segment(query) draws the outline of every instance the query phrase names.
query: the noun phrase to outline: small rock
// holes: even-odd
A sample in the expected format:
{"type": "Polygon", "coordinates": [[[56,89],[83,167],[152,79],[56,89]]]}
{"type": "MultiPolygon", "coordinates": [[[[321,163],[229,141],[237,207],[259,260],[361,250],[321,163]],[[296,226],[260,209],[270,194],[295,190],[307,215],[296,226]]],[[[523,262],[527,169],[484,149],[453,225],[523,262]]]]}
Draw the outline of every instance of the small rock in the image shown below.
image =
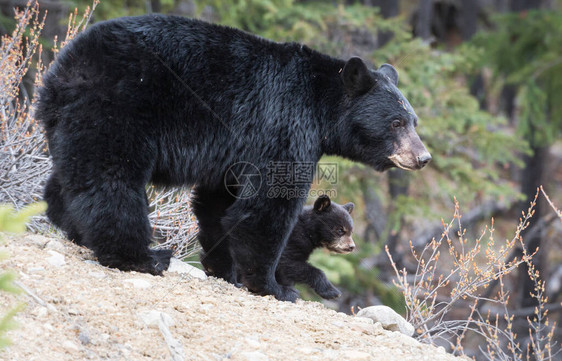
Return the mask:
{"type": "Polygon", "coordinates": [[[65,265],[66,263],[64,255],[63,255],[58,252],[49,249],[48,253],[52,255],[47,260],[51,265],[57,267],[61,267],[65,265]]]}
{"type": "Polygon", "coordinates": [[[297,353],[303,355],[309,355],[321,352],[321,350],[308,347],[300,347],[296,349],[296,351],[297,353]]]}
{"type": "Polygon", "coordinates": [[[171,316],[163,312],[155,310],[152,310],[139,313],[139,316],[144,323],[149,327],[158,328],[159,322],[163,322],[166,326],[170,327],[174,325],[174,321],[171,316]]]}
{"type": "Polygon", "coordinates": [[[399,334],[396,336],[400,336],[400,341],[405,345],[414,348],[419,348],[421,347],[421,343],[413,338],[411,337],[404,337],[401,333],[400,335],[400,331],[394,331],[399,334]]]}
{"type": "Polygon", "coordinates": [[[83,262],[88,264],[95,265],[99,265],[101,264],[97,261],[93,260],[84,260],[83,262]]]}
{"type": "Polygon", "coordinates": [[[341,353],[340,359],[344,360],[359,361],[368,360],[372,359],[371,355],[365,352],[358,351],[354,350],[348,350],[341,353]]]}
{"type": "Polygon", "coordinates": [[[91,271],[88,273],[91,277],[99,279],[103,279],[104,278],[108,276],[103,272],[99,271],[100,272],[95,271],[91,271]]]}
{"type": "Polygon", "coordinates": [[[353,319],[355,322],[367,324],[372,325],[375,323],[371,318],[361,317],[357,317],[353,319]]]}
{"type": "Polygon", "coordinates": [[[236,355],[235,359],[237,360],[254,361],[267,361],[268,357],[264,354],[258,351],[253,351],[255,352],[240,352],[240,353],[236,355]]]}
{"type": "Polygon", "coordinates": [[[86,345],[90,343],[90,338],[88,332],[84,330],[80,330],[80,332],[78,338],[83,345],[86,345]]]}
{"type": "Polygon", "coordinates": [[[408,336],[412,336],[414,333],[414,327],[409,323],[402,317],[389,307],[380,305],[381,306],[372,306],[362,309],[357,313],[357,317],[364,317],[372,319],[375,322],[380,322],[380,323],[384,329],[392,331],[398,331],[408,336]]]}
{"type": "Polygon", "coordinates": [[[62,345],[63,347],[64,348],[69,351],[79,351],[79,346],[75,344],[75,343],[69,340],[65,341],[64,341],[62,345]]]}
{"type": "Polygon", "coordinates": [[[46,307],[40,306],[36,306],[31,312],[32,315],[38,318],[43,318],[47,316],[48,315],[48,311],[46,307]]]}
{"type": "Polygon", "coordinates": [[[248,345],[249,346],[253,348],[259,348],[260,346],[260,342],[256,337],[248,336],[249,337],[245,337],[245,341],[248,345]]]}
{"type": "Polygon", "coordinates": [[[43,267],[31,267],[27,269],[27,273],[33,274],[34,273],[40,273],[45,271],[45,268],[43,267]]]}
{"type": "Polygon", "coordinates": [[[151,287],[150,281],[149,283],[148,281],[141,279],[126,279],[123,281],[125,284],[129,284],[136,288],[145,289],[151,287]]]}
{"type": "Polygon", "coordinates": [[[202,279],[206,279],[207,277],[204,271],[192,266],[187,263],[180,260],[176,258],[172,257],[170,260],[170,264],[168,270],[170,272],[181,274],[186,274],[195,278],[202,279]]]}
{"type": "Polygon", "coordinates": [[[65,250],[65,247],[63,243],[57,240],[51,239],[53,240],[49,240],[47,244],[45,246],[46,249],[49,249],[57,251],[62,252],[65,250]]]}
{"type": "Polygon", "coordinates": [[[52,239],[50,239],[44,236],[36,234],[30,234],[25,237],[25,240],[29,241],[34,244],[42,248],[46,246],[45,245],[52,239]]]}
{"type": "Polygon", "coordinates": [[[67,313],[72,316],[80,315],[81,314],[79,310],[73,308],[69,308],[71,309],[68,309],[67,313]]]}
{"type": "Polygon", "coordinates": [[[346,327],[346,324],[340,321],[333,321],[332,324],[333,325],[337,327],[342,328],[346,327]]]}

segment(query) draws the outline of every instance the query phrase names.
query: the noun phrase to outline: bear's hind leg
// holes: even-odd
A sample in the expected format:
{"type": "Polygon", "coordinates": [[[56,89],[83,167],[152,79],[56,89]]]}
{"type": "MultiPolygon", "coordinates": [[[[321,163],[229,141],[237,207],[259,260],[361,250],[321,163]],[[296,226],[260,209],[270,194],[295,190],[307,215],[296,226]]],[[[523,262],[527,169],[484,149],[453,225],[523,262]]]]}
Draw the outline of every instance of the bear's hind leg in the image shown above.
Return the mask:
{"type": "Polygon", "coordinates": [[[200,186],[195,189],[192,203],[194,212],[198,220],[199,230],[198,239],[203,249],[199,257],[207,275],[222,278],[231,283],[237,283],[232,260],[229,250],[229,244],[228,233],[223,230],[221,223],[221,219],[225,214],[227,209],[231,206],[235,199],[225,191],[210,191],[200,186]]]}
{"type": "Polygon", "coordinates": [[[90,189],[75,196],[71,203],[70,212],[79,216],[80,229],[83,230],[85,244],[92,249],[102,265],[128,271],[144,272],[159,275],[168,268],[172,252],[168,250],[151,250],[149,246],[152,232],[148,218],[148,211],[144,187],[140,186],[135,187],[115,179],[107,180],[103,183],[94,185],[90,189]]]}
{"type": "Polygon", "coordinates": [[[72,218],[67,212],[62,190],[62,188],[57,177],[57,175],[54,171],[50,176],[46,184],[44,192],[44,199],[47,203],[48,207],[46,213],[51,222],[65,232],[68,238],[69,239],[77,244],[82,245],[82,238],[81,236],[72,222],[72,218]]]}

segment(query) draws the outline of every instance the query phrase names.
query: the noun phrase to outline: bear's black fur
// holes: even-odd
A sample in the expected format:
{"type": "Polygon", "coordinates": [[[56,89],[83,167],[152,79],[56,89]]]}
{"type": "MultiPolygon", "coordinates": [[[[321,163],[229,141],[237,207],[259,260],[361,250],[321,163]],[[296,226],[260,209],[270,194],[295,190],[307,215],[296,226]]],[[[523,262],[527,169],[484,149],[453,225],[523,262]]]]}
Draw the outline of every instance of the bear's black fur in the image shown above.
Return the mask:
{"type": "Polygon", "coordinates": [[[256,188],[252,198],[225,190],[225,185],[240,181],[241,167],[227,173],[230,166],[247,161],[265,178],[269,162],[316,163],[324,153],[338,155],[368,164],[380,171],[396,166],[408,169],[420,169],[431,158],[414,130],[417,120],[413,109],[397,88],[397,73],[390,65],[383,65],[377,70],[369,70],[359,58],[352,58],[348,62],[328,57],[297,43],[276,43],[235,29],[174,16],[151,15],[116,19],[95,24],[65,46],[43,79],[36,111],[45,128],[54,167],[45,190],[49,218],[76,242],[92,248],[101,263],[107,266],[160,274],[168,265],[170,252],[149,250],[151,235],[145,191],[148,182],[170,186],[195,185],[194,211],[199,221],[201,244],[206,253],[203,263],[219,277],[236,283],[236,277],[253,292],[273,295],[282,300],[294,300],[297,296],[291,288],[280,286],[275,279],[275,270],[287,238],[301,210],[309,184],[300,183],[293,186],[297,198],[284,199],[267,195],[269,186],[261,179],[244,180],[256,188]]]}
{"type": "Polygon", "coordinates": [[[317,294],[326,299],[338,298],[342,294],[336,287],[331,284],[324,273],[319,269],[311,265],[307,261],[314,249],[323,247],[333,252],[343,254],[351,252],[356,248],[352,239],[353,221],[350,215],[354,207],[354,203],[348,203],[343,206],[331,201],[328,196],[323,195],[316,200],[313,206],[307,206],[299,216],[280,259],[276,272],[276,279],[281,285],[292,286],[296,283],[303,283],[309,285],[317,294]]]}

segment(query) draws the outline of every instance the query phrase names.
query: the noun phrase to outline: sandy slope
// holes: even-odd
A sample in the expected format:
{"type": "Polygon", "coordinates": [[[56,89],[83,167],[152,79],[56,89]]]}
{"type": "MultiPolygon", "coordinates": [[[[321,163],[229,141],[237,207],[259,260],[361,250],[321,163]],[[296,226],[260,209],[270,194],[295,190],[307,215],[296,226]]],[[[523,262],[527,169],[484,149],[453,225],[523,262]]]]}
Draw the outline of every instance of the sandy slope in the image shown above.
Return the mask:
{"type": "Polygon", "coordinates": [[[425,345],[399,333],[386,331],[370,320],[346,315],[327,309],[319,303],[299,301],[295,304],[277,301],[272,298],[255,296],[222,281],[211,278],[204,280],[174,273],[166,273],[164,278],[136,273],[126,273],[102,267],[92,262],[90,252],[63,240],[56,240],[30,234],[6,238],[6,243],[0,246],[0,252],[6,252],[11,256],[0,263],[0,270],[12,269],[17,273],[19,280],[29,291],[16,296],[0,295],[1,313],[5,310],[5,305],[16,305],[18,300],[27,303],[27,307],[16,316],[20,327],[8,333],[14,344],[0,353],[1,360],[172,360],[254,360],[456,360],[441,349],[425,345]],[[151,324],[145,317],[152,311],[164,312],[158,324],[151,324]]]}

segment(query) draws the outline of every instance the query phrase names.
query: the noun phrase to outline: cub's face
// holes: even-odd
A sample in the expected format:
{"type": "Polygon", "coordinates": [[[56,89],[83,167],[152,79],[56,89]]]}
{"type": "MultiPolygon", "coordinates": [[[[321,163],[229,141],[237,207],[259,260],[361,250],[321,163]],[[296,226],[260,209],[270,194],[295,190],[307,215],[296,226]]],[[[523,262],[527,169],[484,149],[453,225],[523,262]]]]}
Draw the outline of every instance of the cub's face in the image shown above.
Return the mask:
{"type": "Polygon", "coordinates": [[[355,244],[352,238],[353,225],[353,221],[350,215],[354,207],[354,203],[348,203],[343,206],[332,202],[328,196],[320,196],[315,202],[313,210],[315,215],[315,225],[314,225],[318,243],[316,246],[325,248],[333,252],[343,254],[351,252],[355,249],[355,244]]]}
{"type": "Polygon", "coordinates": [[[431,160],[431,156],[419,137],[415,129],[418,124],[418,118],[408,101],[397,88],[398,80],[398,75],[395,69],[390,65],[384,64],[377,70],[369,70],[360,58],[352,58],[346,64],[342,72],[342,77],[348,102],[346,119],[342,121],[345,133],[342,143],[343,155],[355,160],[370,165],[380,172],[392,167],[397,167],[408,170],[414,170],[421,169],[431,160]]]}

